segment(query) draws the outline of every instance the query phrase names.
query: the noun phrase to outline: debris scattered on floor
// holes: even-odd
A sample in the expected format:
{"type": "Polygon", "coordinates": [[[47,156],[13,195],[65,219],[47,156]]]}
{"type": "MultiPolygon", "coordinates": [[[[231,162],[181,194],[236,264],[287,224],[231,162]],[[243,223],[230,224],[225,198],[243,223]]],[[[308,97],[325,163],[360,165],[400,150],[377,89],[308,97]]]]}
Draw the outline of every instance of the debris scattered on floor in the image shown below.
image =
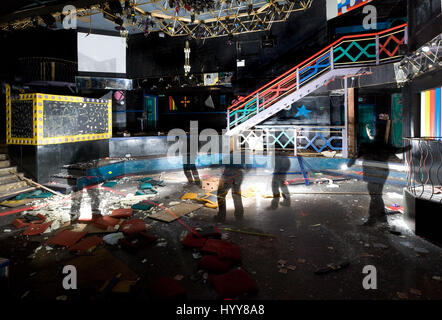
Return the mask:
{"type": "Polygon", "coordinates": [[[316,270],[314,273],[317,275],[327,274],[331,272],[338,271],[342,269],[347,268],[350,264],[350,262],[346,261],[343,262],[335,264],[333,263],[327,265],[327,267],[316,270]]]}
{"type": "Polygon", "coordinates": [[[216,191],[222,188],[224,184],[223,180],[219,179],[221,178],[213,177],[202,177],[202,186],[203,190],[210,192],[212,191],[216,191]]]}
{"type": "Polygon", "coordinates": [[[403,292],[396,292],[397,296],[401,299],[408,299],[408,294],[403,292]]]}
{"type": "Polygon", "coordinates": [[[411,293],[415,295],[420,296],[422,295],[422,292],[419,290],[414,288],[410,288],[409,292],[410,290],[410,294],[411,293]]]}
{"type": "Polygon", "coordinates": [[[120,239],[124,238],[124,234],[121,232],[117,232],[119,233],[114,233],[107,235],[102,238],[104,242],[110,245],[116,245],[120,239]]]}
{"type": "Polygon", "coordinates": [[[181,281],[184,277],[184,276],[180,274],[176,274],[178,275],[175,275],[174,279],[178,281],[181,281]]]}
{"type": "Polygon", "coordinates": [[[87,238],[78,242],[70,247],[69,246],[69,251],[76,252],[83,254],[90,253],[98,246],[103,243],[103,239],[101,237],[95,236],[91,236],[87,238]]]}
{"type": "Polygon", "coordinates": [[[223,228],[220,230],[227,231],[237,233],[252,235],[263,237],[267,237],[276,238],[276,235],[263,233],[254,232],[241,230],[229,228],[223,228]]]}
{"type": "Polygon", "coordinates": [[[112,188],[117,185],[117,182],[115,181],[108,181],[102,184],[103,187],[112,188]]]}
{"type": "Polygon", "coordinates": [[[395,204],[390,206],[385,206],[385,209],[387,213],[404,213],[404,207],[402,206],[397,205],[399,204],[395,204]]]}
{"type": "Polygon", "coordinates": [[[202,207],[202,205],[200,204],[188,203],[179,203],[181,204],[177,205],[171,207],[167,209],[161,210],[157,212],[150,215],[149,214],[149,218],[157,220],[164,222],[169,223],[176,220],[177,219],[202,207]]]}

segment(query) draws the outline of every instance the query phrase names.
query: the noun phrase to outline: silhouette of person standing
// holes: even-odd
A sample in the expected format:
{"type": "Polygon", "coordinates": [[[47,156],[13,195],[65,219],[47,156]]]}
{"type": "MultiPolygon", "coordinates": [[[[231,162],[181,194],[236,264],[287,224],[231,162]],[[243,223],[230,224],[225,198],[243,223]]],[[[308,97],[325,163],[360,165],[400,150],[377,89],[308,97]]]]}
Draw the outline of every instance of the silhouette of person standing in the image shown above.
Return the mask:
{"type": "Polygon", "coordinates": [[[369,226],[378,223],[387,222],[385,211],[385,206],[382,195],[384,186],[389,174],[388,160],[394,159],[394,155],[400,153],[404,152],[406,148],[397,148],[385,142],[385,125],[381,123],[376,125],[374,139],[369,143],[361,144],[357,157],[349,160],[348,167],[353,166],[357,158],[361,158],[363,162],[363,181],[367,181],[367,189],[370,195],[369,215],[368,220],[363,224],[369,226]],[[374,174],[371,161],[382,162],[386,164],[381,167],[376,167],[376,171],[374,174]]]}
{"type": "Polygon", "coordinates": [[[195,143],[195,139],[191,139],[191,135],[196,133],[192,131],[193,125],[192,122],[189,128],[190,135],[186,137],[186,148],[184,148],[182,157],[183,161],[183,171],[188,181],[188,184],[193,184],[201,186],[201,182],[200,180],[198,171],[196,167],[196,163],[198,156],[198,145],[194,146],[194,148],[191,147],[191,143],[195,143]]]}
{"type": "Polygon", "coordinates": [[[279,204],[280,196],[284,197],[281,205],[286,206],[290,206],[290,193],[286,184],[287,173],[290,168],[290,160],[286,154],[282,153],[277,159],[275,156],[274,170],[272,180],[272,188],[273,198],[269,209],[276,209],[279,204]]]}
{"type": "Polygon", "coordinates": [[[241,195],[241,185],[243,181],[244,175],[244,168],[239,166],[231,166],[225,165],[221,179],[222,183],[219,187],[217,191],[218,213],[217,217],[216,215],[214,219],[220,222],[225,221],[226,215],[226,196],[230,189],[231,191],[235,209],[234,214],[237,220],[243,220],[244,210],[241,195]]]}

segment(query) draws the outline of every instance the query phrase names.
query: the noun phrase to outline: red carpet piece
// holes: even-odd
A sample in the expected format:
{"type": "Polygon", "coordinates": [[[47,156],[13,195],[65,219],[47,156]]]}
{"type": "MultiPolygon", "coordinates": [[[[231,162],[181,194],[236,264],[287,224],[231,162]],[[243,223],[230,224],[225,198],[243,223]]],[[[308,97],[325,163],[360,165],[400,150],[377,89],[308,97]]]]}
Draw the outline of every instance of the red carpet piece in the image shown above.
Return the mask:
{"type": "Polygon", "coordinates": [[[209,277],[216,290],[221,298],[234,298],[244,293],[253,293],[257,291],[256,285],[254,281],[244,270],[240,269],[236,269],[222,275],[210,275],[209,277]]]}
{"type": "Polygon", "coordinates": [[[112,229],[113,230],[116,225],[119,224],[120,220],[118,219],[107,216],[102,216],[95,220],[94,225],[95,226],[101,229],[106,230],[112,229]]]}
{"type": "Polygon", "coordinates": [[[221,259],[228,259],[237,262],[241,262],[241,256],[239,247],[237,245],[227,241],[214,239],[209,239],[205,244],[201,250],[201,251],[205,253],[216,254],[221,259]]]}
{"type": "Polygon", "coordinates": [[[129,209],[119,209],[113,210],[111,215],[110,216],[114,218],[127,218],[131,217],[133,213],[133,209],[131,208],[127,208],[129,209]]]}
{"type": "Polygon", "coordinates": [[[206,255],[201,259],[199,263],[199,267],[200,269],[204,269],[214,273],[220,274],[221,273],[225,273],[230,269],[233,264],[234,263],[230,260],[222,260],[216,256],[210,255],[206,255]]]}
{"type": "Polygon", "coordinates": [[[21,219],[17,219],[13,221],[13,225],[18,229],[25,228],[23,227],[27,227],[31,224],[26,222],[25,222],[21,219]]]}
{"type": "Polygon", "coordinates": [[[132,220],[128,220],[123,222],[120,226],[120,231],[121,231],[126,234],[133,234],[141,232],[146,231],[146,228],[145,221],[141,219],[134,219],[132,220]]]}
{"type": "Polygon", "coordinates": [[[190,232],[184,240],[183,238],[182,244],[187,247],[194,248],[202,248],[206,242],[208,240],[205,238],[200,238],[195,236],[191,233],[190,232]]]}
{"type": "Polygon", "coordinates": [[[195,235],[202,238],[208,238],[221,239],[222,234],[220,230],[215,226],[208,226],[210,227],[205,227],[200,230],[192,229],[195,235]]]}
{"type": "Polygon", "coordinates": [[[56,245],[65,246],[69,248],[79,241],[82,238],[87,235],[87,232],[77,232],[69,230],[64,230],[62,231],[57,233],[54,237],[50,238],[47,242],[47,244],[52,245],[56,245]]]}
{"type": "Polygon", "coordinates": [[[69,251],[76,251],[80,253],[87,253],[92,251],[96,248],[95,247],[103,243],[103,241],[101,237],[96,236],[92,236],[82,240],[69,248],[69,251]]]}
{"type": "Polygon", "coordinates": [[[50,222],[38,224],[31,224],[23,233],[23,235],[38,235],[43,233],[44,232],[51,226],[52,222],[51,220],[50,222]]]}

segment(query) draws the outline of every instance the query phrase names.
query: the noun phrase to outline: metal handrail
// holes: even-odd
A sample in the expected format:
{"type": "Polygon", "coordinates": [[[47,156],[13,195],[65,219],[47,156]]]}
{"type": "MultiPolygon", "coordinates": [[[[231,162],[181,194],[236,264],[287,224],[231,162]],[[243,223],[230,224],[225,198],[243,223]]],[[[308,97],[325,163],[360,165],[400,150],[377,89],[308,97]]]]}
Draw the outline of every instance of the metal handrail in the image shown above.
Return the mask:
{"type": "Polygon", "coordinates": [[[325,71],[351,66],[359,65],[378,64],[382,62],[391,62],[392,60],[400,57],[400,55],[394,56],[398,51],[399,45],[407,42],[407,23],[402,25],[376,33],[370,33],[359,35],[350,35],[342,37],[315,54],[311,57],[305,60],[270,82],[229,107],[227,117],[228,129],[238,124],[238,121],[245,117],[248,118],[255,110],[239,119],[237,111],[252,105],[256,107],[256,114],[265,109],[283,97],[297,90],[317,76],[325,71]],[[362,55],[373,58],[375,60],[358,61],[359,57],[355,59],[348,53],[352,46],[359,46],[362,55]],[[363,48],[354,39],[361,41],[375,40],[375,43],[370,43],[363,48]],[[337,61],[343,57],[349,57],[351,61],[337,64],[337,61]],[[390,41],[394,41],[397,46],[389,52],[388,47],[390,41]],[[368,48],[374,46],[377,52],[373,55],[368,53],[368,48]],[[340,47],[346,42],[350,40],[352,40],[350,46],[345,49],[340,47]],[[397,39],[396,34],[402,32],[404,33],[402,40],[397,39]],[[336,57],[335,54],[338,50],[342,51],[341,56],[336,57]],[[384,43],[380,43],[379,39],[388,37],[384,43]],[[229,120],[233,114],[237,118],[233,121],[229,120]],[[315,69],[314,73],[309,74],[311,69],[315,69]],[[388,57],[380,59],[381,54],[388,57]],[[266,99],[270,94],[270,100],[266,99]],[[319,68],[323,69],[318,73],[319,68]]]}

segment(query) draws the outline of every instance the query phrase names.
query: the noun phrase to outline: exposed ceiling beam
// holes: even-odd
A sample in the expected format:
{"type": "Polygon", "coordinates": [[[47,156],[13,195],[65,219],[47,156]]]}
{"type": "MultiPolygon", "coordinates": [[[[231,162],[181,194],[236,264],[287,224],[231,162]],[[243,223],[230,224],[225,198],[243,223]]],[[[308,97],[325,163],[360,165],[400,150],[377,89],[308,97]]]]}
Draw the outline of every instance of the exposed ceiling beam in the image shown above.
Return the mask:
{"type": "Polygon", "coordinates": [[[101,4],[102,3],[107,2],[107,0],[78,0],[74,1],[65,1],[59,4],[47,6],[41,6],[36,8],[32,8],[27,10],[17,11],[0,17],[0,24],[4,24],[12,21],[21,20],[32,17],[37,16],[59,12],[63,10],[64,6],[71,4],[78,8],[84,8],[93,5],[101,4]]]}

